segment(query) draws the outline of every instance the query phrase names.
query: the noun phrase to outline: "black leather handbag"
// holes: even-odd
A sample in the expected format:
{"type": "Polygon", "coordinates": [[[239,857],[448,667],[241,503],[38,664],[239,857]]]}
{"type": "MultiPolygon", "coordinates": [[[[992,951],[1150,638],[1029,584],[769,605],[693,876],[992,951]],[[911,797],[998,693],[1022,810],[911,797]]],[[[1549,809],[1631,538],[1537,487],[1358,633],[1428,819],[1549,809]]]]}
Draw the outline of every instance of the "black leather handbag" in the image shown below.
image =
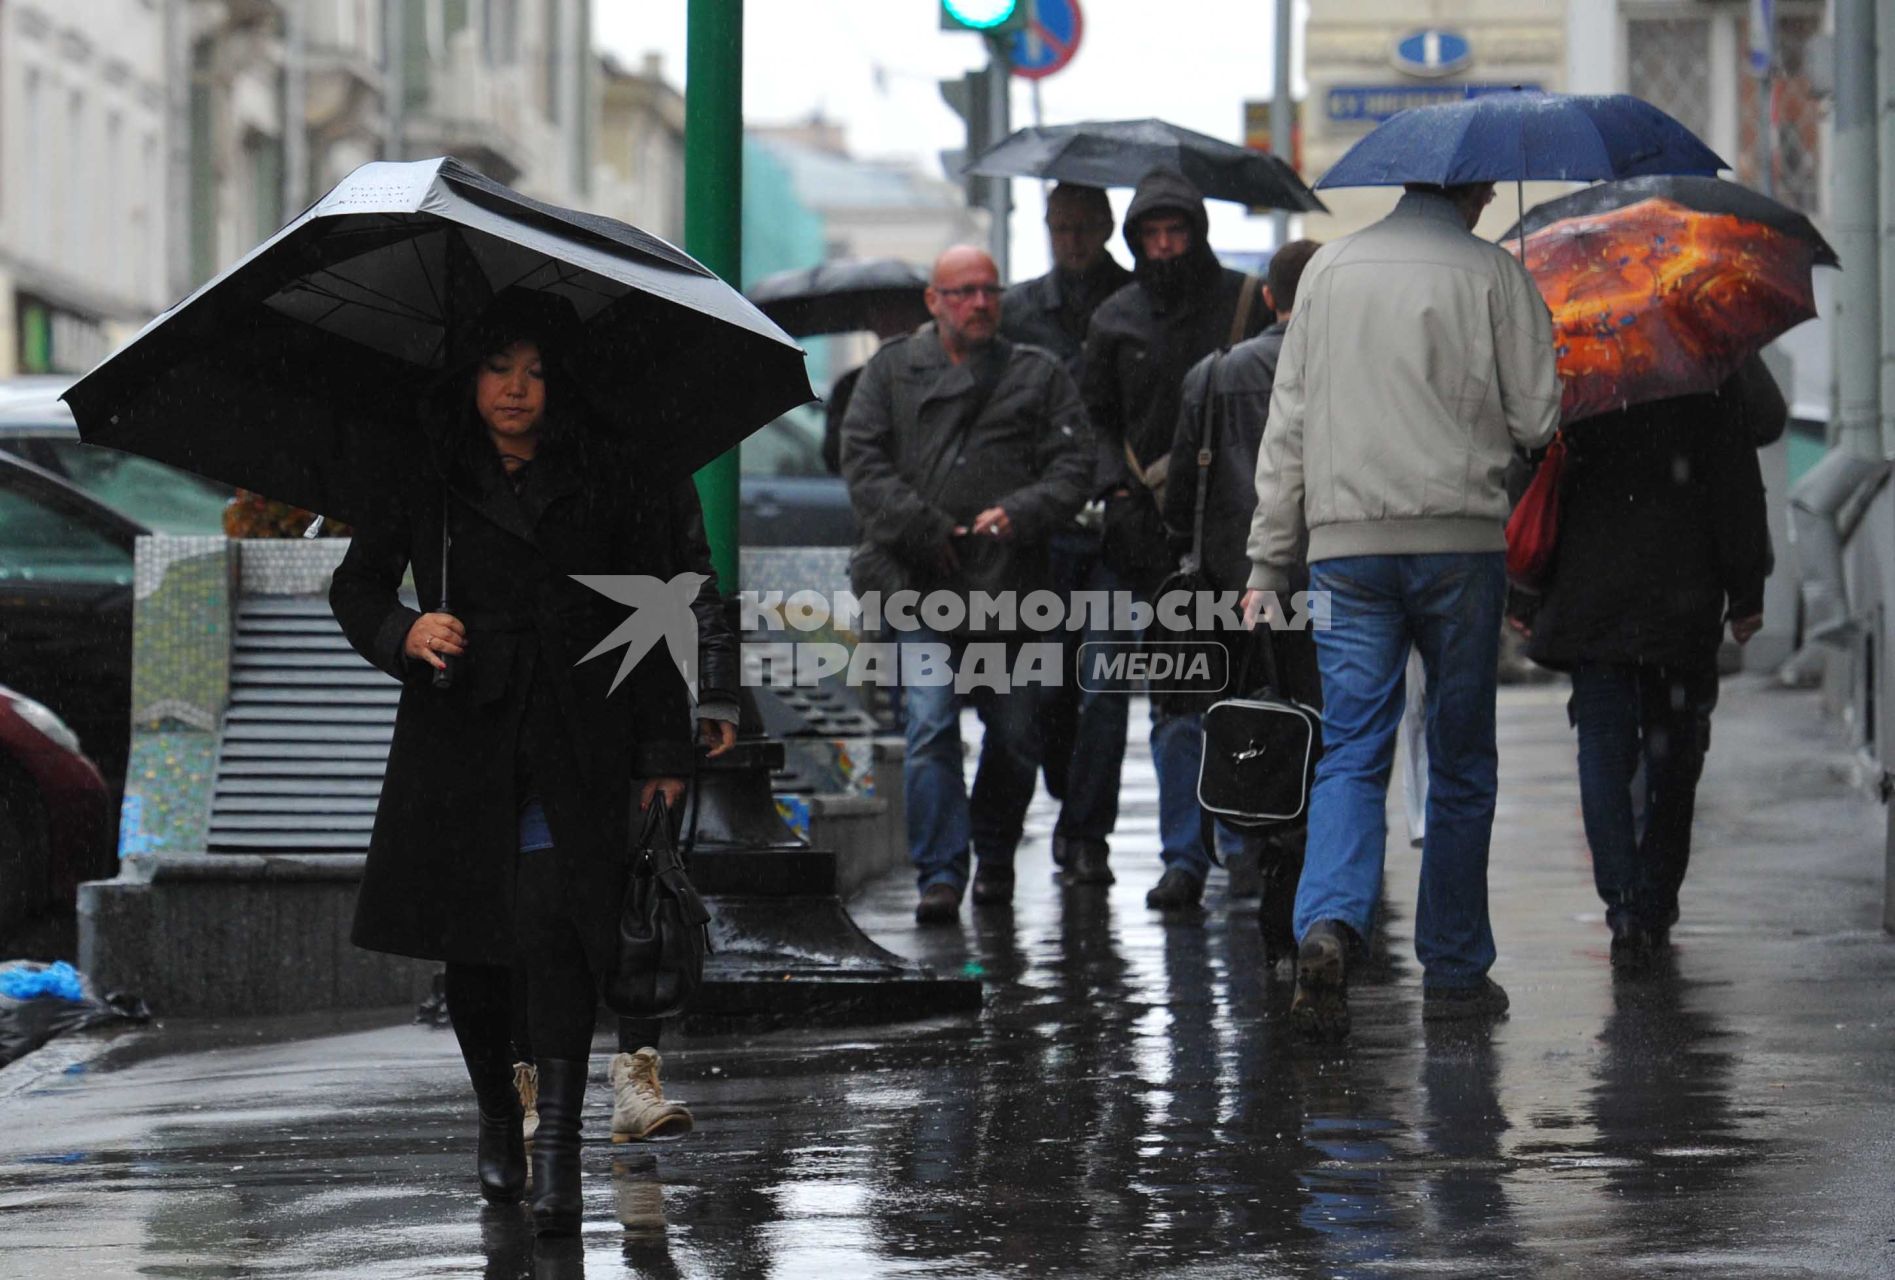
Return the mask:
{"type": "Polygon", "coordinates": [[[1272,633],[1262,625],[1246,647],[1236,688],[1256,691],[1214,703],[1202,716],[1203,748],[1198,787],[1199,804],[1212,815],[1235,827],[1258,829],[1293,824],[1307,813],[1310,789],[1322,750],[1321,713],[1307,706],[1279,695],[1272,633]],[[1251,685],[1248,675],[1251,654],[1261,654],[1270,671],[1261,682],[1251,685]]]}
{"type": "Polygon", "coordinates": [[[705,958],[709,948],[709,913],[687,875],[671,825],[668,807],[662,796],[653,796],[633,858],[620,916],[616,967],[603,986],[604,1001],[614,1012],[626,1017],[661,1018],[679,1014],[702,983],[705,958]]]}

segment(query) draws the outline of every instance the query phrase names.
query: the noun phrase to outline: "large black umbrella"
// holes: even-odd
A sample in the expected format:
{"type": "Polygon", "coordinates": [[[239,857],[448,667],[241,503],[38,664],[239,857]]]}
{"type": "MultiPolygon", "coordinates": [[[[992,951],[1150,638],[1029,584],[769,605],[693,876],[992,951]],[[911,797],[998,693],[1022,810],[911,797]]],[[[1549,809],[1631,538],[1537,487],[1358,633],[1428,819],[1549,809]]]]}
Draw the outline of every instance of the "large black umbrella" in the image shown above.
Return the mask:
{"type": "Polygon", "coordinates": [[[86,442],[133,452],[345,521],[377,519],[390,452],[418,446],[411,422],[416,395],[450,364],[480,353],[463,349],[489,302],[506,290],[549,294],[578,320],[564,358],[605,423],[634,436],[645,473],[659,479],[687,475],[790,407],[813,399],[799,347],[746,300],[687,254],[625,223],[532,200],[449,158],[366,164],[239,262],[150,323],[129,345],[86,375],[65,394],[86,442]]]}
{"type": "Polygon", "coordinates": [[[746,295],[769,318],[794,337],[868,330],[881,334],[909,331],[929,319],[924,297],[928,278],[913,265],[895,258],[837,260],[813,267],[775,273],[756,282],[746,295]]]}
{"type": "Polygon", "coordinates": [[[984,151],[964,171],[978,175],[1034,177],[1097,187],[1134,187],[1147,173],[1160,168],[1181,172],[1208,198],[1300,212],[1327,212],[1326,207],[1289,164],[1272,154],[1247,148],[1155,119],[1095,121],[1020,129],[984,151]]]}
{"type": "Polygon", "coordinates": [[[1703,214],[1722,214],[1766,226],[1812,247],[1814,265],[1841,266],[1835,251],[1805,215],[1769,197],[1741,185],[1715,177],[1691,175],[1656,175],[1602,182],[1542,203],[1527,211],[1524,220],[1508,230],[1501,240],[1531,235],[1555,223],[1574,218],[1602,214],[1654,199],[1666,199],[1703,214]]]}

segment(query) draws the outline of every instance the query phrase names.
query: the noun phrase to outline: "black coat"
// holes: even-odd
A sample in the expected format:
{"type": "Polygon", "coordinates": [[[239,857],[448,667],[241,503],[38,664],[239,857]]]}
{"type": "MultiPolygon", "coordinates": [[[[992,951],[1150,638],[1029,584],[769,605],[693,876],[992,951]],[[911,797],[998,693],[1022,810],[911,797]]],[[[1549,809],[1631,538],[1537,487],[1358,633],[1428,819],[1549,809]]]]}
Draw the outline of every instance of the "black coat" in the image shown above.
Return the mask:
{"type": "Polygon", "coordinates": [[[1108,255],[1080,278],[1063,277],[1058,269],[1008,288],[1002,302],[1001,335],[1014,342],[1038,346],[1054,354],[1077,383],[1082,378],[1084,343],[1091,316],[1106,299],[1132,280],[1132,274],[1108,255]]]}
{"type": "Polygon", "coordinates": [[[354,942],[368,949],[445,961],[506,965],[514,960],[512,904],[520,803],[531,792],[542,798],[565,876],[570,914],[596,973],[612,967],[638,777],[687,775],[693,762],[686,687],[662,641],[613,693],[619,651],[580,664],[579,659],[625,619],[626,610],[567,575],[665,572],[670,533],[652,526],[658,506],[637,501],[625,467],[594,465],[585,473],[549,454],[534,463],[518,497],[490,454],[477,478],[450,485],[450,610],[468,626],[469,652],[451,690],[431,688],[432,667],[404,656],[401,644],[417,614],[396,599],[404,571],[412,563],[418,598],[432,607],[441,589],[442,467],[418,457],[400,481],[405,527],[358,532],[331,583],[331,606],[355,650],[404,683],[353,930],[354,942]]]}
{"type": "Polygon", "coordinates": [[[1047,351],[996,339],[990,356],[1001,364],[998,380],[971,424],[960,425],[978,392],[972,362],[953,364],[930,323],[908,336],[891,340],[869,361],[850,401],[843,432],[842,465],[864,540],[853,565],[857,590],[944,589],[1028,592],[1048,585],[1047,540],[1082,506],[1091,462],[1084,414],[1071,379],[1047,351]],[[932,568],[955,525],[970,525],[981,509],[1003,506],[1015,530],[1012,539],[990,543],[964,538],[954,540],[968,578],[942,577],[932,568]],[[1004,558],[995,574],[983,574],[977,556],[1004,558]]]}
{"type": "Polygon", "coordinates": [[[1756,441],[1780,431],[1786,412],[1783,399],[1760,362],[1713,394],[1672,398],[1589,418],[1563,428],[1569,452],[1562,497],[1558,539],[1549,581],[1535,608],[1526,604],[1533,631],[1527,653],[1540,664],[1565,670],[1585,661],[1687,665],[1714,658],[1725,621],[1762,612],[1764,581],[1774,566],[1756,441]]]}

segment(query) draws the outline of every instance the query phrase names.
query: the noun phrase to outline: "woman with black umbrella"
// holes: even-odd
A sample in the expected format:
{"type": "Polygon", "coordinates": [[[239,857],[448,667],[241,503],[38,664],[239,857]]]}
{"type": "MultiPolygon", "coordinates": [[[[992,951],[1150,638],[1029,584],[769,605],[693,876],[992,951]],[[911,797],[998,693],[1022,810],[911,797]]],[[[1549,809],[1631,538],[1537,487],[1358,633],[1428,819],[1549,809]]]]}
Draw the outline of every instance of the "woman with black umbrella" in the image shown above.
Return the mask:
{"type": "Polygon", "coordinates": [[[519,1101],[513,1082],[511,966],[524,970],[526,1020],[540,1073],[532,1209],[542,1234],[575,1233],[580,1221],[579,1128],[601,976],[612,972],[634,803],[677,802],[692,764],[687,687],[661,645],[615,686],[615,663],[580,661],[621,620],[619,608],[569,575],[653,573],[649,549],[669,544],[667,532],[650,528],[633,457],[594,424],[559,357],[574,328],[569,306],[540,294],[507,294],[457,346],[475,357],[441,379],[436,404],[425,414],[428,440],[399,466],[400,518],[358,532],[331,585],[331,605],[353,647],[404,685],[355,921],[353,941],[369,949],[446,961],[448,1007],[480,1108],[478,1174],[488,1201],[517,1202],[527,1181],[519,1101]],[[404,571],[412,564],[419,597],[444,606],[421,614],[396,598],[404,571]]]}

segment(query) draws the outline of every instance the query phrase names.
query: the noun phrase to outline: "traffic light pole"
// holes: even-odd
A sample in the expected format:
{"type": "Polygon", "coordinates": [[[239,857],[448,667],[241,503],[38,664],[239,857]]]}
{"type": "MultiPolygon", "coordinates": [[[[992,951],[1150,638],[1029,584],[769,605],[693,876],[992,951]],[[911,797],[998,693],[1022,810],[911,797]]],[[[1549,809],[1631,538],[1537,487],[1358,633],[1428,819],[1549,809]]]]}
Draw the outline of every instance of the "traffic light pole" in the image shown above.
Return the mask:
{"type": "MultiPolygon", "coordinates": [[[[1012,133],[1010,106],[1012,67],[1008,49],[1012,35],[990,36],[984,38],[989,52],[987,115],[989,140],[997,142],[1012,133]]],[[[1010,278],[1010,246],[1011,178],[998,177],[987,180],[987,205],[990,215],[990,252],[995,262],[1000,280],[1004,285],[1010,278]]]]}
{"type": "MultiPolygon", "coordinates": [[[[743,0],[688,0],[685,144],[685,249],[733,287],[741,287],[743,0]]],[[[738,591],[739,457],[735,447],[695,473],[716,575],[726,596],[738,591]]]]}

